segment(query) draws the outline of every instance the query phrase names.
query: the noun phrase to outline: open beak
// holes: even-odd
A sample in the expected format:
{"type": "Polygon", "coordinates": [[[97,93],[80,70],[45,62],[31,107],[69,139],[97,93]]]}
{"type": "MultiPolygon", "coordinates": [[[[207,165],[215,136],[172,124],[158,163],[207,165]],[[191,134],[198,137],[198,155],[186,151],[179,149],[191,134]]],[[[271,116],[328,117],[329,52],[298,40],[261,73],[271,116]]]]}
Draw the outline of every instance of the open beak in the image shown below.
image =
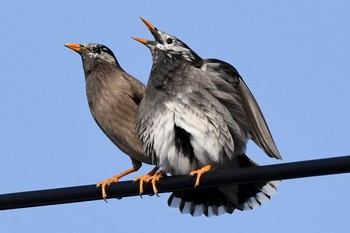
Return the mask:
{"type": "Polygon", "coordinates": [[[160,34],[157,28],[152,25],[149,21],[141,17],[140,17],[143,22],[147,27],[154,37],[157,42],[162,43],[162,39],[160,34]]]}
{"type": "Polygon", "coordinates": [[[133,39],[143,44],[147,45],[149,42],[148,40],[136,37],[132,37],[133,39]]]}
{"type": "Polygon", "coordinates": [[[143,22],[147,27],[150,31],[157,31],[157,30],[149,21],[144,18],[140,17],[143,22]]]}
{"type": "Polygon", "coordinates": [[[66,44],[65,45],[65,46],[79,53],[81,53],[81,49],[82,45],[78,44],[70,43],[66,44]]]}

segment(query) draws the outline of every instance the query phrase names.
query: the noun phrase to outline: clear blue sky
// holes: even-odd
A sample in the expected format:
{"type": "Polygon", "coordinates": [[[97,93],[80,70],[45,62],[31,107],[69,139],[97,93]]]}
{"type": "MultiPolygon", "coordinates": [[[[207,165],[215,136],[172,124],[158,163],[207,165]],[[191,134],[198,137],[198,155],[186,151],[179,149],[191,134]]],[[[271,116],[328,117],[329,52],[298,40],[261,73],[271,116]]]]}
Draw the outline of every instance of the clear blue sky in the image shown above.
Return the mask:
{"type": "MultiPolygon", "coordinates": [[[[1,41],[0,98],[1,103],[0,120],[0,178],[1,182],[0,193],[4,193],[92,184],[130,167],[130,160],[116,148],[99,129],[91,117],[86,100],[83,71],[80,56],[62,45],[71,42],[81,43],[94,42],[105,44],[113,50],[123,68],[146,83],[151,65],[151,55],[146,47],[132,40],[131,36],[153,38],[138,17],[143,16],[160,29],[181,38],[202,57],[215,57],[229,62],[236,67],[259,102],[285,162],[345,155],[350,153],[349,133],[350,65],[350,3],[346,1],[230,1],[156,1],[152,2],[120,1],[63,1],[2,1],[0,15],[1,41]]],[[[0,211],[0,232],[50,232],[54,233],[71,232],[203,232],[226,231],[237,232],[349,232],[349,174],[283,181],[276,196],[259,209],[211,218],[182,215],[176,210],[167,206],[168,193],[159,197],[127,198],[120,200],[99,201],[4,211],[0,211]]],[[[247,155],[262,164],[271,164],[279,162],[269,158],[253,144],[249,142],[247,155]]],[[[150,170],[151,166],[144,166],[136,175],[140,175],[150,170]]]]}

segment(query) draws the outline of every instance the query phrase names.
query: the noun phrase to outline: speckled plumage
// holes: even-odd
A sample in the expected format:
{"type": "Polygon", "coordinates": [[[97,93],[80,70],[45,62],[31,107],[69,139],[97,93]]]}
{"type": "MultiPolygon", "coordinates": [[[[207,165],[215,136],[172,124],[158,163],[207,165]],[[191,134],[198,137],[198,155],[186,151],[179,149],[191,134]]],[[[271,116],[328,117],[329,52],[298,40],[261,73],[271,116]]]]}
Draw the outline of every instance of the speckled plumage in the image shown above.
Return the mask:
{"type": "Polygon", "coordinates": [[[188,174],[193,170],[212,162],[218,162],[227,164],[234,163],[234,154],[242,154],[245,150],[246,136],[244,130],[236,124],[227,108],[222,105],[215,96],[219,96],[227,101],[232,100],[233,105],[235,101],[234,95],[228,94],[219,90],[213,85],[212,80],[206,78],[202,79],[203,75],[211,75],[213,80],[219,82],[223,82],[214,72],[206,72],[181,61],[175,61],[171,58],[163,55],[163,50],[155,51],[157,58],[153,66],[146,93],[144,100],[140,103],[137,114],[136,131],[139,136],[142,143],[144,142],[146,154],[151,156],[163,170],[172,174],[188,174]],[[185,145],[193,147],[193,155],[184,153],[190,150],[184,146],[177,145],[174,141],[185,139],[185,145]],[[175,137],[177,128],[184,129],[190,136],[191,138],[175,137]],[[219,140],[209,140],[213,137],[219,140]]]}
{"type": "MultiPolygon", "coordinates": [[[[236,169],[242,167],[258,166],[245,155],[247,140],[252,139],[271,157],[281,158],[261,111],[255,99],[234,67],[227,63],[216,59],[202,59],[184,43],[175,37],[160,31],[152,26],[149,22],[143,20],[157,41],[143,41],[152,51],[153,64],[145,96],[140,104],[137,112],[136,131],[141,143],[146,150],[146,155],[152,157],[162,169],[172,174],[188,174],[192,171],[214,162],[219,164],[215,169],[236,169]],[[186,145],[187,148],[182,148],[177,145],[176,141],[184,141],[179,145],[186,145]],[[176,137],[178,129],[183,133],[176,137]]],[[[218,215],[225,213],[231,213],[236,209],[242,210],[255,208],[268,200],[276,191],[277,182],[271,182],[203,189],[174,192],[169,199],[168,205],[179,208],[182,213],[189,213],[194,216],[203,214],[207,216],[218,215]]]]}

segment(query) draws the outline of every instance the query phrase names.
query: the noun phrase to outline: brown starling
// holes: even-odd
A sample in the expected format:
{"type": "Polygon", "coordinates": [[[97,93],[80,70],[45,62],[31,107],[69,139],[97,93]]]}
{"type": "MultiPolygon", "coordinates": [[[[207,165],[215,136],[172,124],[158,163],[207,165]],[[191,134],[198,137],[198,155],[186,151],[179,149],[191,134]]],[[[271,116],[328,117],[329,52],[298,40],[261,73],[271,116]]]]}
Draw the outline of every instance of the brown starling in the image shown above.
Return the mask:
{"type": "Polygon", "coordinates": [[[141,147],[135,134],[135,118],[137,108],[145,92],[145,86],[138,80],[126,72],[122,69],[112,51],[104,45],[93,43],[88,44],[66,44],[65,46],[75,51],[81,55],[82,59],[85,76],[87,98],[91,113],[98,126],[117,147],[131,158],[133,167],[122,172],[112,177],[98,183],[97,187],[101,186],[102,190],[102,195],[104,199],[107,197],[106,191],[106,187],[112,183],[117,181],[124,176],[138,170],[143,163],[151,164],[151,158],[146,157],[141,147]]]}

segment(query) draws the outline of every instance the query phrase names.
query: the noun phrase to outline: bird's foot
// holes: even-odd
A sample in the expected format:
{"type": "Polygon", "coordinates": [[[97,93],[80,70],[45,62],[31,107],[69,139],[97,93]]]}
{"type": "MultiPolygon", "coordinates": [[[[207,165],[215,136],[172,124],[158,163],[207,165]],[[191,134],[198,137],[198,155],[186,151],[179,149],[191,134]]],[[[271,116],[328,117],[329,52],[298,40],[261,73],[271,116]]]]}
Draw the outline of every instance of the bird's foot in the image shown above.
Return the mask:
{"type": "Polygon", "coordinates": [[[158,169],[156,166],[152,171],[143,176],[134,178],[134,182],[135,182],[139,181],[140,183],[139,189],[140,195],[142,195],[144,191],[144,183],[146,183],[151,182],[153,191],[156,195],[158,194],[158,190],[156,184],[161,178],[166,176],[166,173],[163,171],[156,172],[158,169]]]}
{"type": "Polygon", "coordinates": [[[110,178],[109,178],[105,180],[101,181],[98,183],[96,185],[97,188],[101,187],[102,192],[102,196],[105,201],[106,201],[107,196],[106,191],[106,187],[107,187],[111,184],[115,182],[118,182],[120,178],[120,177],[115,176],[110,178]]]}
{"type": "Polygon", "coordinates": [[[106,191],[106,187],[107,187],[113,183],[117,182],[123,177],[131,173],[136,171],[138,169],[134,168],[131,168],[127,170],[110,178],[108,178],[102,181],[97,183],[96,186],[97,188],[101,187],[102,193],[102,197],[106,202],[107,195],[106,191]]]}
{"type": "Polygon", "coordinates": [[[156,183],[162,178],[167,176],[165,172],[161,170],[162,171],[157,172],[152,176],[147,179],[146,182],[151,182],[153,191],[155,195],[156,194],[158,197],[158,192],[159,194],[156,183]]]}
{"type": "Polygon", "coordinates": [[[212,163],[210,164],[209,164],[197,170],[192,171],[190,174],[190,176],[192,176],[197,175],[195,185],[194,187],[198,187],[200,183],[201,176],[205,173],[209,172],[211,170],[216,166],[217,166],[217,163],[212,163]]]}
{"type": "Polygon", "coordinates": [[[153,168],[149,173],[148,173],[144,175],[139,177],[136,177],[132,180],[136,183],[137,182],[139,182],[139,191],[140,195],[142,195],[144,191],[144,183],[149,181],[147,181],[150,177],[154,176],[158,169],[158,167],[153,168]]]}

